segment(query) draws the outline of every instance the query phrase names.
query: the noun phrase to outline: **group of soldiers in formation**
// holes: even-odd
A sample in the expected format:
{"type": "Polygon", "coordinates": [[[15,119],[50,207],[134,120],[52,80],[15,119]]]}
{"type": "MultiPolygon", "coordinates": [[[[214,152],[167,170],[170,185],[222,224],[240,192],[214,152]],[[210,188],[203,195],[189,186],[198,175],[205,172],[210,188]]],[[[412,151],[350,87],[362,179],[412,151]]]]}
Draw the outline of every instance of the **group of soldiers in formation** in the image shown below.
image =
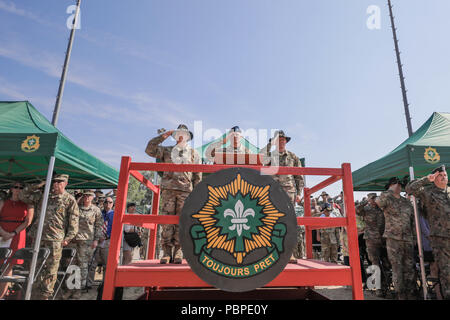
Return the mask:
{"type": "MultiPolygon", "coordinates": [[[[62,173],[53,178],[53,188],[48,201],[41,241],[41,247],[50,248],[50,255],[33,288],[33,299],[47,299],[52,297],[63,247],[69,246],[77,248],[77,264],[81,267],[82,285],[87,287],[93,280],[92,272],[99,262],[106,265],[107,251],[109,246],[107,237],[108,219],[108,211],[112,209],[113,198],[103,198],[99,193],[94,201],[94,190],[84,190],[78,204],[74,197],[65,190],[69,176],[62,173]],[[101,247],[92,268],[87,269],[95,247],[101,247]]],[[[400,195],[402,186],[398,178],[393,178],[378,197],[374,194],[368,194],[368,200],[358,204],[356,208],[357,214],[363,217],[366,226],[364,236],[370,261],[379,265],[381,247],[386,246],[395,289],[399,299],[408,299],[414,285],[414,272],[413,249],[415,238],[414,215],[413,207],[410,200],[400,195]]],[[[439,278],[444,298],[449,299],[449,235],[448,224],[450,209],[450,190],[445,167],[439,167],[426,177],[410,182],[406,187],[406,192],[420,199],[430,225],[430,237],[434,258],[439,267],[439,278]]],[[[190,146],[188,142],[193,139],[193,135],[185,125],[179,125],[176,130],[164,131],[149,141],[145,151],[148,155],[166,163],[200,164],[202,160],[197,151],[190,146]],[[171,135],[176,140],[176,146],[160,146],[171,135]]],[[[202,173],[194,172],[163,172],[161,184],[160,214],[171,215],[180,215],[185,201],[194,188],[202,179],[202,173]]],[[[294,167],[302,167],[300,160],[293,152],[286,150],[286,145],[291,139],[280,129],[260,152],[265,160],[264,165],[272,165],[294,167]]],[[[182,263],[183,255],[180,244],[178,225],[161,225],[159,236],[162,253],[160,264],[182,263]]],[[[251,152],[241,143],[241,129],[235,125],[228,133],[223,140],[210,144],[206,151],[206,158],[213,163],[216,151],[239,154],[251,152]]],[[[320,229],[318,236],[321,243],[322,259],[336,263],[339,238],[342,247],[346,247],[346,234],[342,227],[339,233],[336,228],[320,229]]],[[[273,175],[274,180],[278,181],[294,205],[303,203],[301,196],[304,186],[304,177],[300,175],[273,175]]],[[[312,199],[312,216],[345,216],[342,196],[334,204],[323,194],[323,201],[312,199]],[[341,210],[336,210],[340,203],[341,210]]],[[[44,183],[27,187],[23,190],[23,198],[30,204],[39,209],[42,204],[42,187],[44,183]]],[[[294,252],[290,262],[296,263],[296,259],[304,257],[304,226],[298,226],[298,245],[294,252]]],[[[32,230],[28,235],[34,240],[35,234],[32,230]]],[[[35,222],[33,228],[39,223],[35,222]]]]}
{"type": "MultiPolygon", "coordinates": [[[[108,218],[105,214],[112,210],[115,195],[105,196],[101,190],[84,190],[77,192],[68,192],[66,188],[69,178],[68,174],[58,174],[53,177],[51,191],[49,195],[41,237],[40,248],[49,248],[50,252],[45,264],[33,285],[32,299],[41,300],[52,299],[62,256],[63,248],[72,248],[76,249],[74,264],[80,267],[81,283],[82,287],[74,290],[65,290],[64,297],[77,299],[81,298],[81,289],[88,288],[94,283],[95,271],[98,264],[106,266],[109,243],[109,238],[107,234],[108,218]]],[[[21,195],[21,200],[28,204],[28,208],[37,208],[35,218],[27,229],[26,240],[26,247],[33,247],[35,243],[39,221],[39,215],[43,200],[45,181],[38,184],[25,186],[21,195]]]]}

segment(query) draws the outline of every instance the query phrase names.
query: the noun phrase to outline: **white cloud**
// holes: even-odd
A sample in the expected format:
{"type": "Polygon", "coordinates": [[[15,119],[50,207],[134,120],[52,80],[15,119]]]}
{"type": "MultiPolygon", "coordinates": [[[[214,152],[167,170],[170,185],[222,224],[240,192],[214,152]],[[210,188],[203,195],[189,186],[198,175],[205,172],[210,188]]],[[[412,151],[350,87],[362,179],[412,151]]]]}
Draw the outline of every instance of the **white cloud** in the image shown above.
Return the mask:
{"type": "Polygon", "coordinates": [[[49,26],[52,24],[47,21],[47,20],[41,18],[35,14],[31,12],[21,8],[18,8],[12,1],[8,1],[0,0],[0,9],[9,13],[27,18],[41,24],[49,26]]]}

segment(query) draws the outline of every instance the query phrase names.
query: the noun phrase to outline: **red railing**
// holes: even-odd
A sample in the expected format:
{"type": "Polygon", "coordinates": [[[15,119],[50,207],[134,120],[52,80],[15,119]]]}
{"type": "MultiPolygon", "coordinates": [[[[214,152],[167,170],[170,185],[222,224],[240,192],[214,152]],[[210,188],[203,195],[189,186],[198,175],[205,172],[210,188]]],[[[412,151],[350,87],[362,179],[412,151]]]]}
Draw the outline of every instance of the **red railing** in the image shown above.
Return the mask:
{"type": "MultiPolygon", "coordinates": [[[[103,299],[111,300],[113,296],[118,265],[122,238],[122,228],[123,224],[142,226],[150,230],[147,258],[152,260],[155,256],[156,234],[158,224],[179,224],[179,216],[159,215],[160,187],[155,185],[143,176],[139,171],[194,172],[212,173],[233,167],[244,167],[262,171],[269,167],[246,165],[214,165],[192,164],[146,163],[132,163],[130,157],[122,157],[112,230],[103,294],[103,299]],[[129,179],[130,174],[153,192],[152,211],[150,215],[132,214],[126,214],[125,211],[129,179]]],[[[297,224],[305,226],[306,259],[313,259],[312,240],[312,230],[317,229],[335,227],[346,227],[347,231],[349,258],[351,271],[353,299],[363,299],[361,274],[354,202],[351,167],[349,163],[344,163],[341,168],[313,168],[279,167],[276,174],[281,175],[291,174],[298,175],[330,176],[312,188],[304,188],[304,217],[297,218],[297,224]],[[343,183],[343,189],[346,217],[340,218],[323,218],[311,217],[310,195],[342,179],[343,183]]]]}

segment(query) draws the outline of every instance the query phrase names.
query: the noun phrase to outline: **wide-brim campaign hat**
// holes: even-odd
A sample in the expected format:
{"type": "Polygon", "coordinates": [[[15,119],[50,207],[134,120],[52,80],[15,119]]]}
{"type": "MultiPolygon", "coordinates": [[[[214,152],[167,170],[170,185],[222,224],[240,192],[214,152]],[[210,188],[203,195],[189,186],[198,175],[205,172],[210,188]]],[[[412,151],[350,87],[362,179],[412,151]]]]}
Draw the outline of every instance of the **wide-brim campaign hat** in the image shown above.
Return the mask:
{"type": "Polygon", "coordinates": [[[278,138],[280,138],[284,137],[286,139],[286,143],[290,141],[291,139],[291,137],[287,136],[286,135],[284,131],[283,130],[279,130],[277,131],[276,131],[273,138],[269,139],[269,143],[270,142],[278,136],[278,138]]]}
{"type": "Polygon", "coordinates": [[[176,130],[174,130],[173,134],[172,132],[172,136],[175,137],[175,135],[179,132],[189,133],[190,135],[190,139],[188,140],[192,140],[193,138],[193,133],[190,131],[189,130],[187,126],[183,124],[180,124],[176,130]]]}
{"type": "Polygon", "coordinates": [[[388,190],[391,185],[396,184],[400,184],[402,187],[403,185],[401,181],[398,177],[393,177],[391,178],[390,178],[388,182],[385,186],[385,190],[388,190]]]}

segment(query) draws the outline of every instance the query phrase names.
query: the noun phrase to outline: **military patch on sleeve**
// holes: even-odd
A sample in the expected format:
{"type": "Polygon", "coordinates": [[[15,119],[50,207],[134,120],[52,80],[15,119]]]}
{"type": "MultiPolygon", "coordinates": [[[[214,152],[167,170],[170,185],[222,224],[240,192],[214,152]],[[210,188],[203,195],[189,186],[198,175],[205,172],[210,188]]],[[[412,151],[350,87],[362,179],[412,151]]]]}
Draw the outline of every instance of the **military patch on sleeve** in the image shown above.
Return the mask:
{"type": "Polygon", "coordinates": [[[206,282],[222,290],[237,292],[248,291],[264,286],[275,278],[286,267],[297,240],[296,227],[296,218],[293,206],[288,196],[279,184],[271,176],[261,175],[258,171],[246,168],[232,168],[213,173],[197,185],[185,202],[180,220],[180,239],[184,256],[195,273],[206,282]]]}

